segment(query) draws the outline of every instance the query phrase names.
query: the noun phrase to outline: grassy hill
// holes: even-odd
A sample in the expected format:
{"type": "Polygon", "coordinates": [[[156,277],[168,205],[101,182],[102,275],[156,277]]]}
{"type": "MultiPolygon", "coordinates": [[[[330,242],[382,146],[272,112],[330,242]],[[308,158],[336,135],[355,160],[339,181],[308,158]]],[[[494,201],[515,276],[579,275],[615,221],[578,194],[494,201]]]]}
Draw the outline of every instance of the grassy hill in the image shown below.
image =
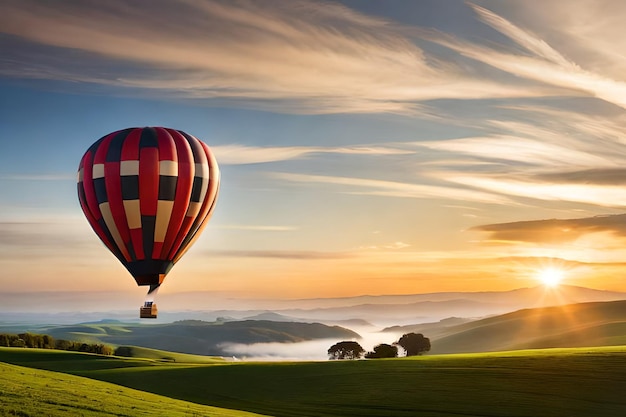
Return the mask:
{"type": "Polygon", "coordinates": [[[222,347],[224,343],[263,343],[271,342],[288,343],[319,339],[352,339],[360,337],[356,332],[337,326],[329,326],[319,323],[279,322],[263,320],[252,320],[221,322],[208,322],[196,320],[186,320],[167,324],[113,323],[82,324],[51,327],[41,331],[51,335],[56,339],[73,340],[90,343],[103,343],[117,345],[130,345],[198,355],[230,355],[222,347]]]}
{"type": "Polygon", "coordinates": [[[387,327],[381,331],[384,332],[398,334],[403,334],[413,332],[426,334],[431,339],[445,335],[449,332],[451,327],[470,322],[476,320],[472,319],[452,317],[435,322],[424,323],[400,326],[399,325],[387,327]]]}
{"type": "Polygon", "coordinates": [[[222,357],[214,356],[208,356],[179,353],[135,346],[121,346],[116,349],[115,354],[118,356],[133,358],[151,359],[164,362],[187,363],[201,363],[205,364],[212,363],[222,363],[226,360],[222,357]]]}
{"type": "Polygon", "coordinates": [[[626,301],[613,301],[575,304],[551,307],[520,310],[515,312],[438,330],[439,335],[432,340],[432,353],[480,352],[519,349],[561,347],[626,345],[626,301]]]}
{"type": "Polygon", "coordinates": [[[196,404],[127,388],[113,384],[71,375],[0,363],[0,416],[38,417],[42,416],[53,417],[82,416],[89,417],[130,416],[176,417],[193,416],[237,417],[251,417],[255,414],[196,404]]]}
{"type": "MultiPolygon", "coordinates": [[[[511,417],[534,416],[550,417],[555,416],[572,417],[596,415],[606,417],[623,416],[626,409],[626,397],[622,394],[626,389],[626,347],[535,350],[481,354],[446,355],[382,360],[307,362],[195,364],[176,364],[144,359],[109,358],[86,354],[28,349],[0,348],[0,361],[79,375],[186,401],[232,409],[240,409],[278,417],[419,416],[430,417],[458,415],[511,417]]],[[[142,415],[129,409],[117,415],[142,415]]]]}

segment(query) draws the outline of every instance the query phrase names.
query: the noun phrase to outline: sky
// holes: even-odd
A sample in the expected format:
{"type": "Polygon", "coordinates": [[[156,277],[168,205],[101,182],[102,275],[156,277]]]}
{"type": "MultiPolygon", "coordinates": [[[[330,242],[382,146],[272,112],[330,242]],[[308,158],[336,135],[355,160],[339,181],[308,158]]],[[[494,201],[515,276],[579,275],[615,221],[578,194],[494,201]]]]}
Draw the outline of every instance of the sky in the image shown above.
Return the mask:
{"type": "Polygon", "coordinates": [[[625,292],[626,254],[626,40],[623,33],[626,3],[616,0],[534,0],[507,2],[494,0],[276,1],[151,0],[80,1],[0,0],[0,207],[0,285],[4,292],[77,291],[144,292],[96,237],[81,212],[76,193],[76,173],[81,156],[94,141],[111,132],[133,126],[162,126],[184,130],[210,145],[221,169],[221,189],[215,213],[202,236],[166,278],[164,292],[212,291],[258,298],[304,298],[453,291],[496,291],[535,286],[544,268],[562,269],[565,283],[625,292]]]}

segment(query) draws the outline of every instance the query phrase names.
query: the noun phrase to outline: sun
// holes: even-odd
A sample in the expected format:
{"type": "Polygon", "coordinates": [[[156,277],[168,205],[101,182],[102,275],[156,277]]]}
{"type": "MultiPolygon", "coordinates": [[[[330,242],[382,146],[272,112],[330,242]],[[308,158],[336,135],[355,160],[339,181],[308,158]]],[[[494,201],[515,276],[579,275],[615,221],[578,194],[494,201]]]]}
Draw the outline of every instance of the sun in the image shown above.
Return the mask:
{"type": "Polygon", "coordinates": [[[538,280],[542,282],[545,286],[554,288],[560,284],[563,279],[565,274],[563,270],[553,267],[549,267],[539,271],[537,276],[538,280]]]}

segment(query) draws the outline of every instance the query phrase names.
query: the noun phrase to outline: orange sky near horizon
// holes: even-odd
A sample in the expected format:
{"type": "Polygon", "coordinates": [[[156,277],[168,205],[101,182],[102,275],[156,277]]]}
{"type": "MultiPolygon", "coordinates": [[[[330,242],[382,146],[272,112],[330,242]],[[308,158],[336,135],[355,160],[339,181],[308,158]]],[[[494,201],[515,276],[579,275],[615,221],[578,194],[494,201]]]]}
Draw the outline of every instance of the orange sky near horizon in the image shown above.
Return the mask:
{"type": "MultiPolygon", "coordinates": [[[[597,251],[603,262],[593,262],[595,248],[578,245],[516,245],[511,242],[500,242],[497,250],[494,242],[469,241],[467,250],[417,251],[398,242],[386,247],[362,247],[347,251],[267,250],[220,250],[220,229],[209,226],[197,245],[172,269],[160,291],[170,293],[193,291],[219,291],[240,293],[242,297],[291,299],[369,295],[470,291],[501,291],[541,285],[540,274],[549,267],[563,271],[563,284],[623,292],[623,284],[619,274],[625,268],[621,262],[610,261],[605,251],[597,251]]],[[[83,220],[75,230],[65,227],[66,246],[58,251],[66,253],[66,258],[49,255],[42,256],[38,251],[51,252],[42,241],[42,250],[32,246],[26,253],[16,250],[15,259],[4,261],[4,268],[17,278],[4,286],[6,292],[75,290],[80,291],[118,291],[141,292],[130,275],[97,239],[83,220]],[[25,255],[39,262],[24,262],[25,255]]],[[[53,241],[59,232],[58,226],[38,225],[39,234],[48,228],[49,239],[53,241]]],[[[615,258],[622,256],[622,248],[617,248],[615,258]]],[[[464,232],[476,237],[480,232],[464,232]]]]}

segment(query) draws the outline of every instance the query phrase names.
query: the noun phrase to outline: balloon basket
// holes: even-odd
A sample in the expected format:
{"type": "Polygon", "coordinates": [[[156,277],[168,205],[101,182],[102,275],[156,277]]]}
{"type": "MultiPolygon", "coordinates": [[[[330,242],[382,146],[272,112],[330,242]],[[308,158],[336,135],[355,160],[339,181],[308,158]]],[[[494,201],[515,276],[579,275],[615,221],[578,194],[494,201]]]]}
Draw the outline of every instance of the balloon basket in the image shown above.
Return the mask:
{"type": "Polygon", "coordinates": [[[156,304],[153,302],[145,302],[144,306],[140,307],[140,318],[157,318],[157,314],[158,312],[156,304]]]}

